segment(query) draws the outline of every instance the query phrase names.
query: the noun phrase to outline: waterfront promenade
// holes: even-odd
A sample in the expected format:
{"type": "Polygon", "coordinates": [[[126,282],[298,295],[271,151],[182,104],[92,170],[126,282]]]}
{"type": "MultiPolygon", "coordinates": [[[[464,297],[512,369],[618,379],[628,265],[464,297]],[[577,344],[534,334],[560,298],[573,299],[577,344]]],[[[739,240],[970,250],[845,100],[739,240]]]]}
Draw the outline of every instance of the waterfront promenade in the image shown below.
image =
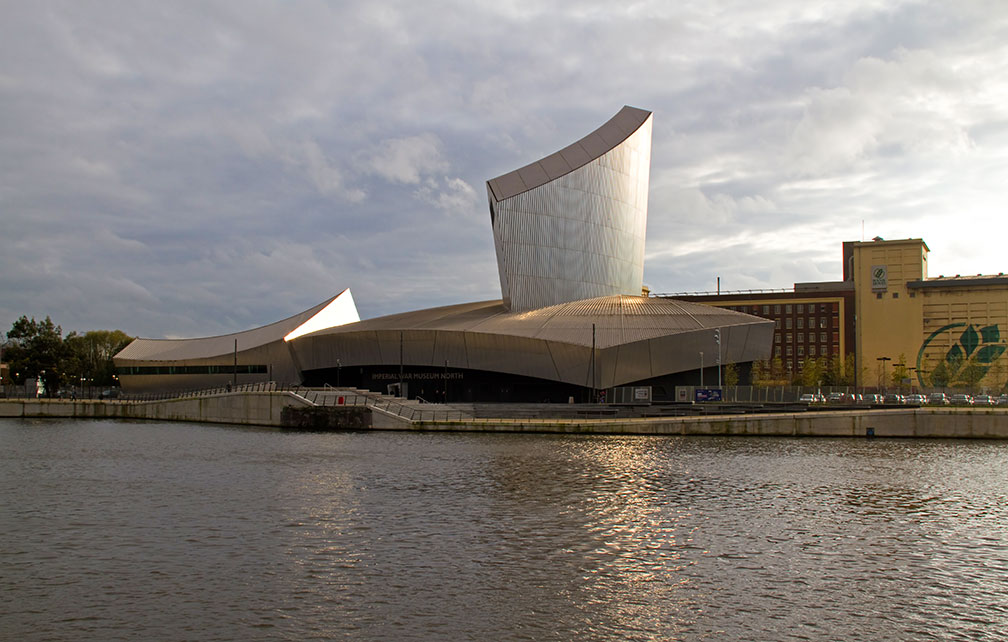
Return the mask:
{"type": "MultiPolygon", "coordinates": [[[[88,400],[0,399],[0,417],[21,418],[112,418],[128,420],[186,421],[284,427],[297,427],[288,420],[292,409],[324,416],[329,430],[349,426],[360,429],[362,415],[366,429],[383,430],[597,434],[869,437],[1008,439],[1008,408],[967,408],[929,407],[764,411],[757,414],[720,414],[711,406],[703,416],[654,416],[632,417],[592,416],[588,409],[577,417],[553,417],[568,407],[555,404],[555,414],[548,408],[524,408],[525,412],[515,412],[520,406],[506,404],[481,406],[479,416],[475,416],[470,405],[421,404],[346,391],[311,392],[306,390],[220,391],[178,398],[154,400],[88,400]],[[341,424],[341,418],[354,415],[354,423],[341,424]],[[500,417],[490,416],[497,407],[500,417]]],[[[596,406],[596,415],[606,412],[607,406],[596,406]]]]}

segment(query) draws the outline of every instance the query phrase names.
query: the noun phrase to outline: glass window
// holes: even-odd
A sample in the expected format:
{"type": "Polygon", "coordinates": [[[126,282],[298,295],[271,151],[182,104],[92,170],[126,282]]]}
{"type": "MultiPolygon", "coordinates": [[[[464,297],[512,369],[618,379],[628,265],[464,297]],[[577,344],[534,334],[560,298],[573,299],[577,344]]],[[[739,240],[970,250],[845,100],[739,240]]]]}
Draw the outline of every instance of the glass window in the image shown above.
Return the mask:
{"type": "Polygon", "coordinates": [[[820,335],[820,342],[822,343],[826,343],[827,339],[827,333],[825,332],[821,332],[820,335]]]}
{"type": "Polygon", "coordinates": [[[770,312],[770,306],[768,305],[763,305],[762,308],[762,313],[767,316],[770,312]]]}
{"type": "Polygon", "coordinates": [[[828,327],[828,318],[824,316],[825,317],[820,317],[820,324],[819,328],[824,329],[828,327]]]}
{"type": "Polygon", "coordinates": [[[779,344],[780,342],[781,344],[781,336],[779,333],[775,333],[775,343],[779,344]]]}
{"type": "Polygon", "coordinates": [[[786,347],[786,356],[791,357],[793,353],[793,348],[789,343],[786,347]]]}
{"type": "Polygon", "coordinates": [[[820,304],[820,312],[825,312],[826,310],[826,304],[820,304]]]}
{"type": "Polygon", "coordinates": [[[776,329],[780,329],[781,327],[781,321],[778,317],[776,320],[775,318],[775,327],[776,329]]]}
{"type": "Polygon", "coordinates": [[[797,328],[802,329],[800,328],[804,328],[804,318],[802,317],[798,317],[797,320],[797,328]]]}
{"type": "Polygon", "coordinates": [[[797,304],[797,313],[801,314],[804,313],[804,304],[797,304]]]}
{"type": "Polygon", "coordinates": [[[790,344],[793,342],[793,338],[792,333],[787,333],[786,338],[786,343],[790,344]]]}
{"type": "Polygon", "coordinates": [[[785,319],[785,324],[787,329],[791,329],[792,328],[793,320],[790,316],[785,319]]]}
{"type": "Polygon", "coordinates": [[[774,304],[774,313],[779,315],[781,312],[781,308],[780,304],[776,304],[775,306],[774,304]]]}
{"type": "Polygon", "coordinates": [[[799,332],[798,334],[797,332],[797,342],[800,343],[804,343],[804,333],[799,332]]]}
{"type": "Polygon", "coordinates": [[[775,357],[780,357],[781,355],[781,350],[780,346],[776,346],[778,347],[775,347],[775,357]]]}
{"type": "Polygon", "coordinates": [[[792,312],[792,305],[790,304],[786,304],[786,314],[791,314],[792,312]]]}

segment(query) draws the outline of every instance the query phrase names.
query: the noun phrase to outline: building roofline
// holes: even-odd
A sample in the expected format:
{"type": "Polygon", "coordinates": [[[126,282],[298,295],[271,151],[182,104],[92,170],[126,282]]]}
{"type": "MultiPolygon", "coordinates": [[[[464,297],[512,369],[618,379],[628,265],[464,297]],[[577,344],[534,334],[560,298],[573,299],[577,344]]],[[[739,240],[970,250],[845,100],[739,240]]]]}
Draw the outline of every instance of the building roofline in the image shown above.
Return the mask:
{"type": "Polygon", "coordinates": [[[1008,275],[999,274],[997,275],[990,275],[962,276],[958,275],[951,277],[940,276],[923,280],[908,281],[906,285],[908,289],[930,289],[984,286],[1001,285],[1008,285],[1008,275]]]}
{"type": "Polygon", "coordinates": [[[652,112],[625,105],[619,112],[603,125],[586,136],[562,149],[539,160],[487,181],[488,189],[494,200],[499,202],[546,184],[584,166],[609,152],[621,144],[642,126],[651,117],[652,112]]]}

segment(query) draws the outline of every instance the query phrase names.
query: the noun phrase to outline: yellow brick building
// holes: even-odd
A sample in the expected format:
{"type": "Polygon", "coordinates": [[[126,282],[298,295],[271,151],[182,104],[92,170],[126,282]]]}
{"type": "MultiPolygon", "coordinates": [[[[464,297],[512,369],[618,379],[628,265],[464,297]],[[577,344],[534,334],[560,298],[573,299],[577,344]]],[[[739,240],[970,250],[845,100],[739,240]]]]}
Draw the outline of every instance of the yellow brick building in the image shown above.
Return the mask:
{"type": "Polygon", "coordinates": [[[1008,275],[944,276],[928,277],[928,248],[922,239],[877,240],[845,244],[845,258],[849,257],[855,292],[855,314],[856,354],[861,386],[891,387],[893,368],[906,367],[912,386],[923,390],[953,388],[999,393],[1008,391],[1008,357],[1005,353],[1008,334],[1008,275]]]}

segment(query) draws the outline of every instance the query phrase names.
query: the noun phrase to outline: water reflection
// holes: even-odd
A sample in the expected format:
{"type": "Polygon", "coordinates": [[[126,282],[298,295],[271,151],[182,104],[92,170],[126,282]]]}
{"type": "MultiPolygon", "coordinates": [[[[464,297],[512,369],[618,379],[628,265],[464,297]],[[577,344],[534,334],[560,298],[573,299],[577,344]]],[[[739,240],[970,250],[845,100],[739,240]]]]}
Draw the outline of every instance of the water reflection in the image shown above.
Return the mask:
{"type": "Polygon", "coordinates": [[[999,635],[1006,622],[1008,554],[1003,483],[1008,451],[1002,443],[982,442],[374,433],[318,435],[179,424],[0,421],[0,493],[6,525],[0,540],[5,556],[0,637],[27,639],[250,639],[355,637],[369,639],[699,639],[917,638],[966,639],[999,635]]]}

